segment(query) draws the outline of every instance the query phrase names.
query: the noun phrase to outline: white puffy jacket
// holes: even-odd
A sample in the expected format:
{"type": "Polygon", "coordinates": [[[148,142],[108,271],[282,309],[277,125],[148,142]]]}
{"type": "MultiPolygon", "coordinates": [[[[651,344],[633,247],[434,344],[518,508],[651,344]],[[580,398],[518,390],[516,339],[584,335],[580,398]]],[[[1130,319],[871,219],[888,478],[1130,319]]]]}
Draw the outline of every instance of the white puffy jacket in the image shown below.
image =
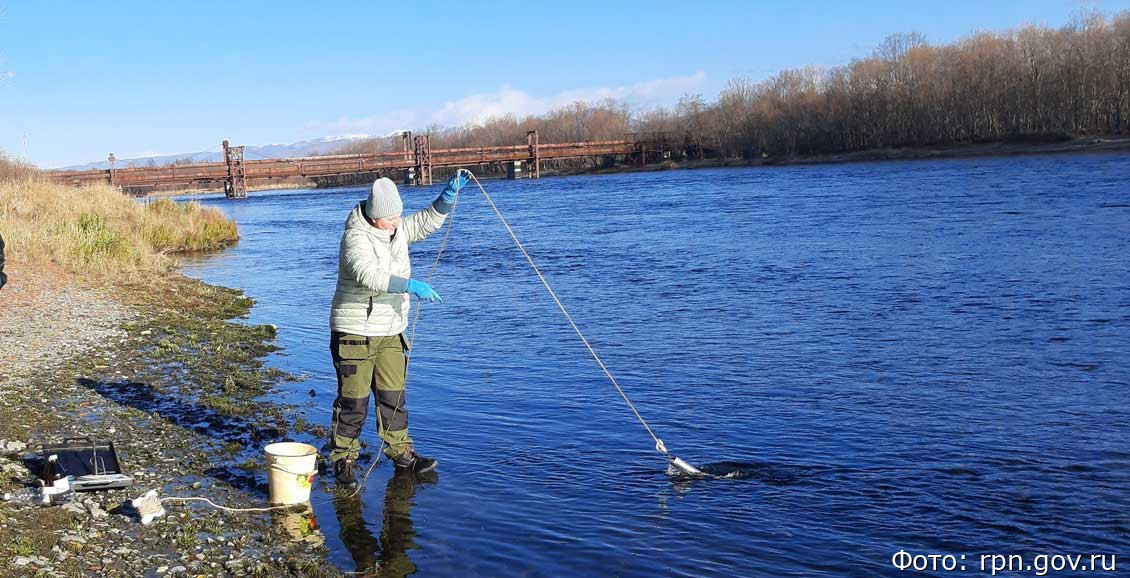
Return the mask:
{"type": "Polygon", "coordinates": [[[355,207],[347,219],[339,250],[339,266],[337,287],[333,298],[330,317],[330,331],[366,336],[391,336],[403,332],[407,326],[410,306],[410,295],[406,293],[389,293],[390,275],[409,280],[411,273],[408,245],[424,239],[443,225],[447,215],[436,210],[434,204],[403,219],[394,234],[371,225],[362,214],[363,201],[355,207]]]}

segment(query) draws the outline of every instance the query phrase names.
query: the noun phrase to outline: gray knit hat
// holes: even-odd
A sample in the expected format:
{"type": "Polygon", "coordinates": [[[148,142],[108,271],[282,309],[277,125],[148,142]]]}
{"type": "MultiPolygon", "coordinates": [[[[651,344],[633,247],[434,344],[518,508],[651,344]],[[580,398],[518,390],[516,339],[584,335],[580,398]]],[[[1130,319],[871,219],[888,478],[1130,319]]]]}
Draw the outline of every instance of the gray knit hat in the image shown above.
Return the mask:
{"type": "Polygon", "coordinates": [[[398,190],[394,182],[388,178],[380,178],[374,182],[370,193],[363,209],[366,216],[370,219],[374,219],[399,216],[402,212],[403,206],[398,190]]]}

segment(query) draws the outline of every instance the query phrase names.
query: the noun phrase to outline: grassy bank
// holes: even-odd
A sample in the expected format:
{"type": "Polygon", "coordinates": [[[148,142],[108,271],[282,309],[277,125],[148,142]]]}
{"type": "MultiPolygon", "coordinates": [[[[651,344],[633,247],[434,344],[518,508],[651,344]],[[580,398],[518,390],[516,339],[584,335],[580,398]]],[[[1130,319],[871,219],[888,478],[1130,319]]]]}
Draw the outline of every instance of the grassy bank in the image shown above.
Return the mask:
{"type": "Polygon", "coordinates": [[[164,199],[144,205],[128,198],[108,185],[78,189],[47,182],[33,172],[20,170],[7,163],[8,169],[0,168],[0,233],[4,236],[8,257],[12,262],[53,263],[86,277],[127,276],[131,274],[170,270],[176,263],[173,255],[178,252],[211,250],[228,245],[238,239],[237,225],[218,210],[194,202],[180,203],[164,199]]]}

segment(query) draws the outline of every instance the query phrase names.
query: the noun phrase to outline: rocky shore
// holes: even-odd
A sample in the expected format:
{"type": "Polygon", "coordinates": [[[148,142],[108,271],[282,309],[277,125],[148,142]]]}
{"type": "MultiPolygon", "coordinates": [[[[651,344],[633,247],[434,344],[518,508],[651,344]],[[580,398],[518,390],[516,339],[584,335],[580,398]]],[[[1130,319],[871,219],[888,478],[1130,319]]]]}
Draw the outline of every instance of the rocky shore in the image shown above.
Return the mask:
{"type": "Polygon", "coordinates": [[[293,377],[264,366],[264,358],[273,348],[274,328],[235,322],[248,312],[253,302],[237,291],[211,286],[173,274],[137,281],[85,286],[62,272],[9,263],[10,284],[0,291],[0,492],[32,484],[34,461],[40,447],[76,436],[114,442],[125,473],[135,478],[133,488],[80,493],[70,504],[47,507],[0,502],[0,576],[340,576],[326,561],[324,547],[285,519],[294,512],[224,512],[200,502],[166,502],[166,514],[147,526],[122,512],[121,504],[152,489],[162,496],[205,497],[227,507],[263,507],[267,501],[262,446],[281,439],[317,442],[326,432],[304,422],[294,407],[264,400],[276,385],[293,377]]]}

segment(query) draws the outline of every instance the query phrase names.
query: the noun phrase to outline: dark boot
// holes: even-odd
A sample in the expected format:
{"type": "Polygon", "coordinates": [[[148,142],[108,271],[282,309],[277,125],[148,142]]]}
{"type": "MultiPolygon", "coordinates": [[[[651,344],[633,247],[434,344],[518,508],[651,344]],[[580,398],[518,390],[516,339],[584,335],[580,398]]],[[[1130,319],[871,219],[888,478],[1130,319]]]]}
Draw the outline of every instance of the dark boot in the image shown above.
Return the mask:
{"type": "Polygon", "coordinates": [[[357,465],[354,458],[342,458],[334,462],[334,474],[336,485],[342,488],[352,488],[357,486],[357,465]]]}
{"type": "Polygon", "coordinates": [[[413,450],[407,452],[396,457],[392,460],[397,470],[410,471],[417,474],[433,471],[439,465],[436,459],[421,456],[413,450]]]}

